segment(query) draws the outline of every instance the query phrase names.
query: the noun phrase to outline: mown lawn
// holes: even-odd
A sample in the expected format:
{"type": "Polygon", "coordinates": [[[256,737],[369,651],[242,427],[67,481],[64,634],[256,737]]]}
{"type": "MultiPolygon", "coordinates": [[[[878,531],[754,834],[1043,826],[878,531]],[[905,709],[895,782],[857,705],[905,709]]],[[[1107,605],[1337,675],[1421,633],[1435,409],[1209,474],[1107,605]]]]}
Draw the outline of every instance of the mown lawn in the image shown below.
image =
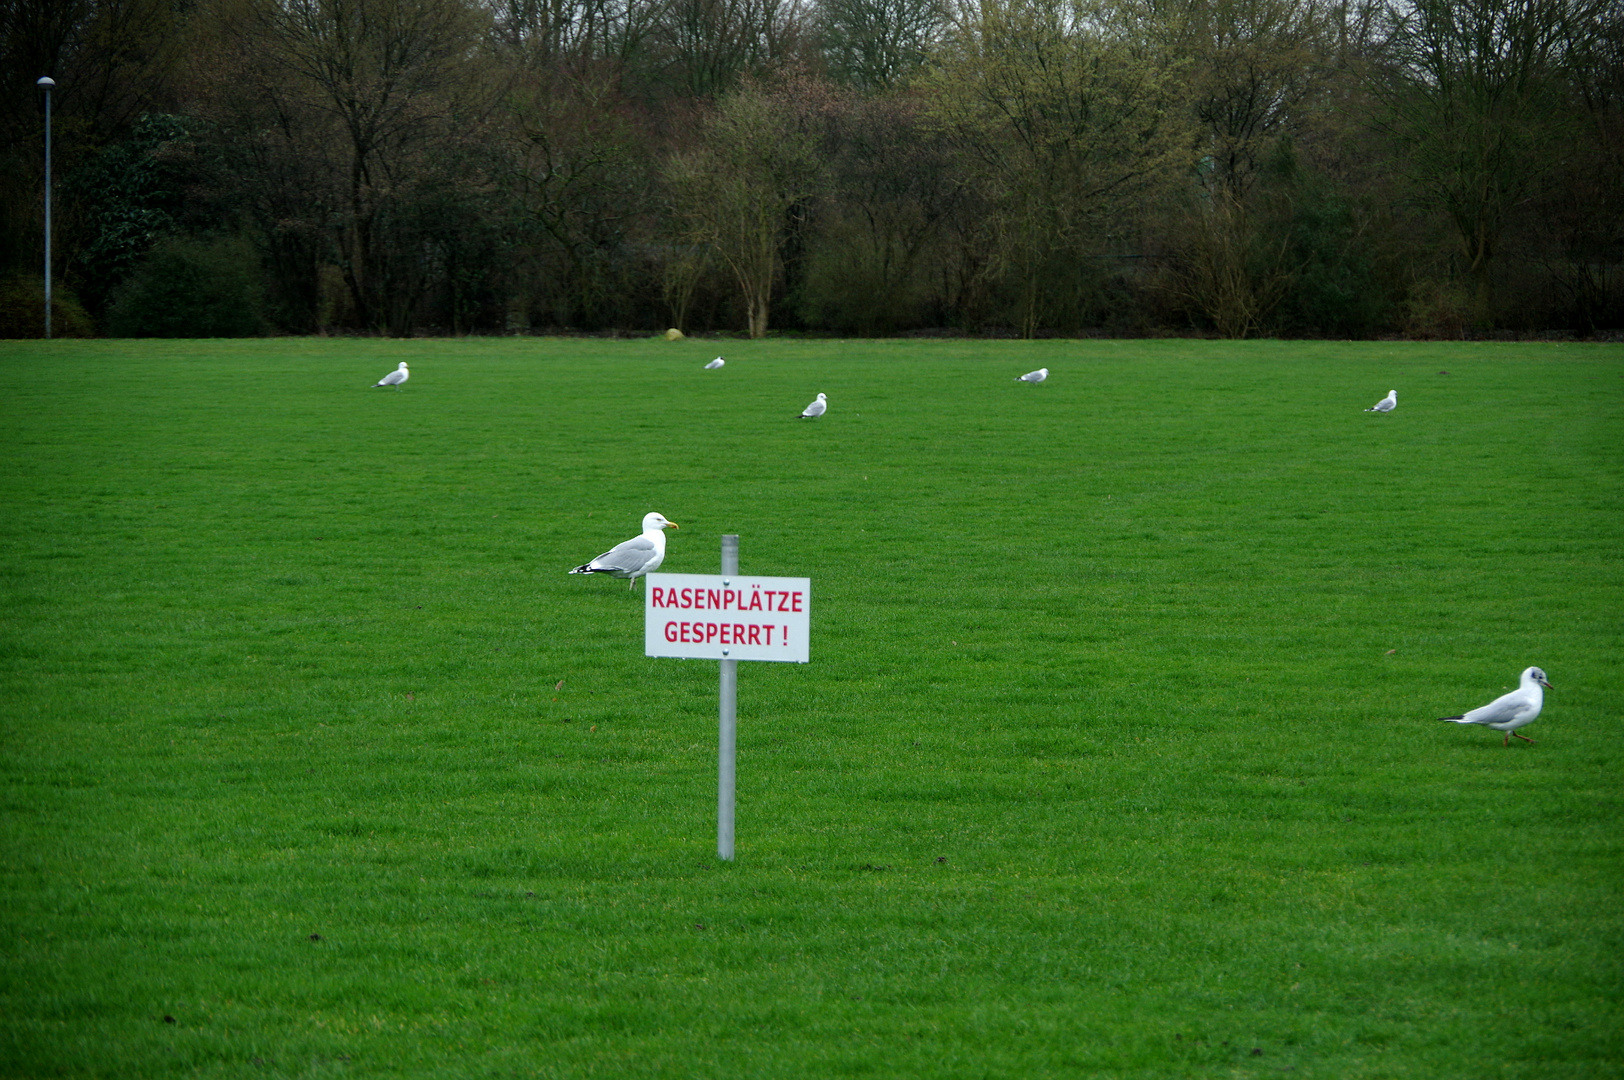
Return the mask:
{"type": "Polygon", "coordinates": [[[507,341],[0,342],[0,574],[0,1076],[191,1076],[1596,1078],[1624,1074],[1624,347],[1595,345],[1218,342],[507,341]],[[739,533],[745,571],[813,579],[812,663],[740,665],[738,861],[715,860],[716,664],[641,656],[642,593],[564,571],[636,532],[649,509],[676,520],[664,571],[715,573],[721,533],[739,533]],[[1555,684],[1528,745],[1433,719],[1487,702],[1536,663],[1555,684]],[[404,358],[413,376],[401,392],[367,388],[404,358]],[[793,417],[821,390],[831,411],[815,423],[793,417]],[[1394,414],[1362,411],[1396,387],[1394,414]],[[1013,379],[1046,364],[1043,386],[1013,379]]]}

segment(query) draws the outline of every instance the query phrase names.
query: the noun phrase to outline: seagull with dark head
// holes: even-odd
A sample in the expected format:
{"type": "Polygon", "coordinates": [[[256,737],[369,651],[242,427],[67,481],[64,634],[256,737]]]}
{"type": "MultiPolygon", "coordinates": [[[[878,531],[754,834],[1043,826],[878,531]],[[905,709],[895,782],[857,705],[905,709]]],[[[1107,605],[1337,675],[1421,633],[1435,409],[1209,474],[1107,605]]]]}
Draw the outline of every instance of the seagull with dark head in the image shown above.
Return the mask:
{"type": "Polygon", "coordinates": [[[1539,716],[1543,703],[1543,690],[1551,687],[1543,670],[1537,667],[1530,667],[1521,672],[1519,688],[1502,696],[1487,704],[1461,715],[1439,718],[1443,721],[1465,724],[1479,724],[1504,733],[1503,746],[1509,746],[1509,739],[1512,735],[1531,743],[1535,741],[1518,733],[1518,729],[1532,722],[1539,716]]]}

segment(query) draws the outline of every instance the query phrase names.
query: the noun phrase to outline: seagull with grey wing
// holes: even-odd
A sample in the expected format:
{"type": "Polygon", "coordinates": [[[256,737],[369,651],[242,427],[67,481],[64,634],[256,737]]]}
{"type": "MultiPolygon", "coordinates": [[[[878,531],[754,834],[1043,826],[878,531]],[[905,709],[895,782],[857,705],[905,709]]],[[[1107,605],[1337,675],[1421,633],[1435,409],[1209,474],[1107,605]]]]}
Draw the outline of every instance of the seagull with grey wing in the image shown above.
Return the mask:
{"type": "Polygon", "coordinates": [[[1517,729],[1527,725],[1539,716],[1543,703],[1543,690],[1551,687],[1544,672],[1539,667],[1530,667],[1521,672],[1519,688],[1496,699],[1488,704],[1461,715],[1439,718],[1440,720],[1462,724],[1481,724],[1504,733],[1503,746],[1509,746],[1509,738],[1513,735],[1531,743],[1535,741],[1518,733],[1517,729]]]}
{"type": "Polygon", "coordinates": [[[1374,406],[1363,411],[1367,411],[1381,413],[1387,413],[1393,411],[1396,407],[1396,390],[1390,390],[1385,398],[1381,400],[1374,406]]]}
{"type": "Polygon", "coordinates": [[[1048,376],[1049,370],[1045,367],[1016,377],[1016,381],[1021,381],[1033,384],[1044,382],[1048,376]]]}
{"type": "Polygon", "coordinates": [[[397,389],[408,380],[409,376],[408,366],[406,362],[401,362],[397,370],[389,373],[382,378],[374,387],[392,386],[397,389]]]}
{"type": "Polygon", "coordinates": [[[651,512],[643,518],[641,535],[621,543],[590,561],[570,570],[570,574],[606,573],[617,578],[629,579],[629,588],[635,589],[635,579],[658,569],[663,561],[666,549],[665,528],[680,528],[677,524],[668,520],[658,512],[651,512]]]}
{"type": "Polygon", "coordinates": [[[807,419],[814,419],[823,415],[827,410],[827,399],[825,394],[820,392],[812,402],[800,413],[798,418],[807,419]]]}

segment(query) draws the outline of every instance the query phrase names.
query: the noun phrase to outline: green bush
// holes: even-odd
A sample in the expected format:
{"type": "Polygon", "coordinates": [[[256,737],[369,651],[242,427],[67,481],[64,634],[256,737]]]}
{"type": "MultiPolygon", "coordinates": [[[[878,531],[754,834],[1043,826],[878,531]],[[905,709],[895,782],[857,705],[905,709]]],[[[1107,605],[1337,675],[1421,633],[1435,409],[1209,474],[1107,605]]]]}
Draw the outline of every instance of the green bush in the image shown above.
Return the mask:
{"type": "Polygon", "coordinates": [[[911,253],[895,242],[878,243],[867,229],[839,220],[826,228],[810,247],[796,299],[799,316],[810,325],[863,336],[883,336],[921,325],[926,296],[911,253]]]}
{"type": "MultiPolygon", "coordinates": [[[[44,308],[43,295],[44,279],[42,275],[15,274],[0,280],[0,338],[42,338],[44,334],[44,308]]],[[[93,336],[92,321],[73,293],[57,285],[52,292],[52,334],[56,337],[73,337],[80,338],[93,336]]]]}
{"type": "Polygon", "coordinates": [[[115,294],[107,319],[108,334],[117,337],[249,337],[264,334],[263,296],[264,288],[258,258],[251,245],[241,238],[225,237],[210,239],[171,238],[158,243],[115,294]]]}
{"type": "Polygon", "coordinates": [[[1263,172],[1261,187],[1261,228],[1254,240],[1254,258],[1261,260],[1267,253],[1284,252],[1284,263],[1292,267],[1291,283],[1268,321],[1268,332],[1284,336],[1317,336],[1352,339],[1374,336],[1389,328],[1394,316],[1392,301],[1377,274],[1373,252],[1353,206],[1326,177],[1304,166],[1289,138],[1280,142],[1263,172]]]}

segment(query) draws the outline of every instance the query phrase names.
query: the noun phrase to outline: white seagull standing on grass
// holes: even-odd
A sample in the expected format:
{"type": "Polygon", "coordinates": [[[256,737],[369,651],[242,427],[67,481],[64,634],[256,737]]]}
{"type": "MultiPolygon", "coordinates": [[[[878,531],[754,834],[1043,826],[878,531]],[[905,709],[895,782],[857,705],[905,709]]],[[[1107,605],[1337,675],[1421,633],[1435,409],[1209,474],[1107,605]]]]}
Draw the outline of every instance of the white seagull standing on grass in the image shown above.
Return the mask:
{"type": "Polygon", "coordinates": [[[798,417],[804,419],[821,417],[827,410],[827,402],[826,395],[821,392],[817,394],[816,399],[807,406],[798,417]]]}
{"type": "Polygon", "coordinates": [[[398,388],[408,380],[409,376],[408,366],[406,362],[401,362],[397,370],[389,373],[373,386],[375,387],[392,386],[398,388]]]}
{"type": "Polygon", "coordinates": [[[712,370],[722,368],[725,364],[725,359],[719,356],[703,366],[705,370],[712,370]]]}
{"type": "Polygon", "coordinates": [[[1048,377],[1049,371],[1046,367],[1018,376],[1016,380],[1034,384],[1043,382],[1048,377]]]}
{"type": "Polygon", "coordinates": [[[1551,688],[1543,671],[1537,667],[1530,667],[1521,672],[1519,688],[1496,699],[1488,704],[1458,716],[1444,717],[1439,720],[1465,724],[1480,724],[1504,732],[1503,746],[1509,746],[1509,738],[1513,735],[1531,743],[1535,741],[1517,733],[1517,729],[1530,723],[1537,718],[1542,709],[1544,688],[1551,688]]]}
{"type": "Polygon", "coordinates": [[[1390,390],[1385,398],[1380,401],[1374,406],[1365,410],[1370,412],[1385,413],[1393,411],[1396,407],[1396,390],[1390,390]]]}
{"type": "Polygon", "coordinates": [[[621,543],[590,561],[570,570],[570,574],[606,573],[617,578],[630,579],[629,588],[635,588],[635,580],[657,569],[663,561],[666,548],[665,528],[680,528],[677,524],[668,520],[658,512],[651,512],[642,519],[642,535],[621,543]]]}

